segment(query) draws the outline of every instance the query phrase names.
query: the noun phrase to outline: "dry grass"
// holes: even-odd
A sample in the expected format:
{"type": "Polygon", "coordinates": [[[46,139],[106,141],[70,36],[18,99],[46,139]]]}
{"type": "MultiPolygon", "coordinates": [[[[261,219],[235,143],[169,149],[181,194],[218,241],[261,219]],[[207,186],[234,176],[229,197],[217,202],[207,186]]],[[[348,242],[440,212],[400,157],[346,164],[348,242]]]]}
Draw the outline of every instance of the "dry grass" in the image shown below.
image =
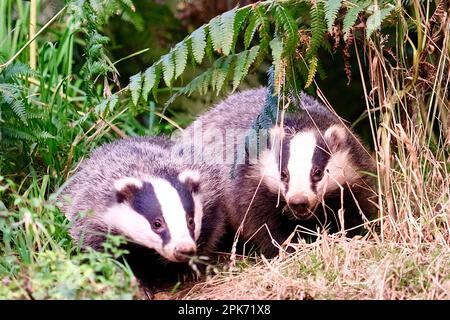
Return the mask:
{"type": "Polygon", "coordinates": [[[362,239],[345,239],[325,236],[312,244],[300,244],[297,253],[284,258],[277,258],[271,261],[262,259],[255,264],[246,266],[243,271],[225,272],[197,285],[177,297],[185,299],[450,299],[450,252],[447,247],[426,245],[414,246],[392,243],[378,243],[362,239]]]}

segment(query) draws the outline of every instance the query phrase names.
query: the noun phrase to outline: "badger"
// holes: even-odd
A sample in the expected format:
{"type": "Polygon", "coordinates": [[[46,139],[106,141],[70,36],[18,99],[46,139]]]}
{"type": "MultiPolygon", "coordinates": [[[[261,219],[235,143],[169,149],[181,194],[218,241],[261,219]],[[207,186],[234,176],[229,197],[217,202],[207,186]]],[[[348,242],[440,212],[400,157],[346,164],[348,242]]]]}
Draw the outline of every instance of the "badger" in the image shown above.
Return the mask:
{"type": "Polygon", "coordinates": [[[293,95],[290,102],[293,112],[281,114],[265,135],[249,134],[249,129],[254,128],[255,120],[264,115],[263,107],[270,94],[266,87],[244,91],[230,96],[202,115],[187,128],[177,142],[178,148],[191,155],[189,160],[195,162],[209,161],[227,178],[223,187],[223,209],[232,237],[237,236],[242,247],[247,244],[267,257],[275,257],[283,243],[296,237],[312,239],[319,229],[326,229],[331,233],[346,229],[348,237],[361,233],[361,225],[374,215],[376,207],[373,201],[373,176],[366,173],[374,171],[374,161],[361,142],[340,120],[323,105],[307,94],[301,93],[300,97],[293,95]],[[249,136],[258,137],[249,140],[249,136]],[[250,153],[255,148],[257,152],[250,153]]]}
{"type": "Polygon", "coordinates": [[[63,212],[71,222],[70,233],[74,241],[82,247],[91,247],[100,251],[108,233],[122,235],[128,240],[124,247],[128,253],[124,256],[134,274],[144,288],[151,292],[182,279],[191,271],[187,262],[194,256],[210,256],[223,232],[223,218],[213,206],[217,203],[213,197],[202,199],[202,190],[215,189],[202,181],[201,173],[197,170],[183,165],[171,157],[172,142],[168,138],[158,137],[144,137],[119,140],[102,146],[95,150],[89,158],[83,161],[72,178],[63,186],[58,198],[63,212]]]}

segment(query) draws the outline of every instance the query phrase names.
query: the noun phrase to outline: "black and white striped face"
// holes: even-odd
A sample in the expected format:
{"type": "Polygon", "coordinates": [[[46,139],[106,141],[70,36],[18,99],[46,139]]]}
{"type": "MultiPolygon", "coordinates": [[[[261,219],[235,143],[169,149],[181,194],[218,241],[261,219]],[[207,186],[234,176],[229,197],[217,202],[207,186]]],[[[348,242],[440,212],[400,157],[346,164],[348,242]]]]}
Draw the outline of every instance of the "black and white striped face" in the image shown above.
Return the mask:
{"type": "Polygon", "coordinates": [[[200,196],[198,192],[199,180],[199,172],[187,170],[175,177],[150,177],[143,179],[128,177],[116,181],[114,187],[117,202],[102,216],[103,221],[124,235],[132,241],[155,250],[162,256],[170,261],[177,262],[187,261],[190,257],[196,254],[196,241],[200,234],[203,213],[200,196]]]}
{"type": "Polygon", "coordinates": [[[271,192],[276,193],[280,192],[286,203],[286,207],[297,219],[307,219],[311,217],[316,206],[323,201],[325,195],[356,179],[359,175],[352,166],[349,148],[345,145],[346,137],[346,129],[334,124],[322,133],[315,129],[289,134],[277,127],[270,132],[273,139],[272,149],[266,151],[261,161],[261,173],[264,178],[264,182],[271,192]]]}

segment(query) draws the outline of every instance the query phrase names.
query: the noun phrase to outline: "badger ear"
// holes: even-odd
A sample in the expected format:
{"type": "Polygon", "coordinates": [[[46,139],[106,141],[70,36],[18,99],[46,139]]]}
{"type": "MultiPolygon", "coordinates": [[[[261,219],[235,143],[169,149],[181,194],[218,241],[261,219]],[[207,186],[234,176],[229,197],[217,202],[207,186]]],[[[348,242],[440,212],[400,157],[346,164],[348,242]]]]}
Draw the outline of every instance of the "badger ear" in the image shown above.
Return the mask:
{"type": "Polygon", "coordinates": [[[343,148],[345,143],[346,137],[346,128],[343,127],[338,125],[332,125],[325,131],[324,136],[325,141],[328,147],[332,153],[334,153],[343,148]]]}
{"type": "Polygon", "coordinates": [[[183,170],[178,176],[179,181],[186,185],[188,189],[192,192],[196,193],[199,191],[200,185],[200,172],[196,170],[183,170]]]}
{"type": "Polygon", "coordinates": [[[116,199],[118,203],[129,202],[134,198],[136,192],[143,186],[142,181],[136,178],[129,177],[125,177],[115,181],[114,184],[116,199]]]}

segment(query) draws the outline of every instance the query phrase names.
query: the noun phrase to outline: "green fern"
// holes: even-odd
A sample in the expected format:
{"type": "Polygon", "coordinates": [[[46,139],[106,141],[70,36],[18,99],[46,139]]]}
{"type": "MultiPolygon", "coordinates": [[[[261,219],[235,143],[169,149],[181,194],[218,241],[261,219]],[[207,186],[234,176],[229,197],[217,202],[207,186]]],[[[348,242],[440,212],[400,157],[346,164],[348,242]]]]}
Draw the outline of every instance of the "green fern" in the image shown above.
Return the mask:
{"type": "Polygon", "coordinates": [[[327,0],[329,1],[325,1],[325,18],[327,22],[328,29],[331,33],[331,30],[337,17],[338,12],[341,7],[342,1],[343,0],[327,0]]]}
{"type": "Polygon", "coordinates": [[[142,89],[142,97],[143,95],[145,101],[147,101],[148,97],[149,94],[153,87],[154,87],[156,78],[156,70],[154,65],[150,67],[144,72],[144,79],[142,89]]]}
{"type": "Polygon", "coordinates": [[[317,56],[313,56],[310,61],[309,64],[309,70],[306,83],[304,87],[306,89],[311,85],[317,72],[318,60],[317,56]]]}
{"type": "Polygon", "coordinates": [[[375,12],[367,19],[366,26],[367,24],[366,33],[366,38],[369,39],[373,32],[381,27],[381,25],[384,20],[391,12],[394,8],[392,7],[387,7],[389,8],[384,8],[379,10],[375,10],[375,12]]]}
{"type": "Polygon", "coordinates": [[[188,50],[187,46],[185,42],[180,42],[175,48],[174,54],[175,66],[175,79],[176,79],[182,74],[185,69],[187,62],[188,50]]]}
{"type": "Polygon", "coordinates": [[[261,22],[253,11],[250,15],[249,22],[246,29],[244,36],[244,44],[245,50],[249,48],[258,27],[260,26],[261,22]]]}
{"type": "Polygon", "coordinates": [[[163,77],[164,81],[169,88],[171,85],[172,80],[174,76],[174,69],[175,71],[174,62],[172,56],[172,52],[170,52],[162,57],[162,61],[163,77]]]}
{"type": "Polygon", "coordinates": [[[355,23],[357,19],[359,14],[365,10],[371,3],[371,0],[368,0],[364,1],[356,2],[354,7],[349,8],[344,16],[343,27],[344,40],[347,41],[349,32],[355,23]]]}
{"type": "Polygon", "coordinates": [[[249,69],[256,59],[258,55],[260,48],[259,46],[255,46],[248,50],[247,50],[237,55],[236,58],[237,62],[234,70],[233,81],[233,87],[232,91],[234,92],[237,88],[241,82],[243,78],[247,75],[249,69]]]}
{"type": "Polygon", "coordinates": [[[130,85],[129,85],[131,93],[132,99],[133,104],[136,106],[138,102],[139,98],[141,94],[142,86],[142,78],[141,73],[139,73],[130,77],[130,85]]]}
{"type": "Polygon", "coordinates": [[[285,37],[284,46],[283,50],[285,50],[283,54],[287,56],[293,54],[297,45],[299,41],[298,34],[298,27],[296,23],[288,9],[278,4],[275,7],[274,15],[275,17],[275,22],[283,29],[283,33],[285,37]]]}
{"type": "Polygon", "coordinates": [[[224,13],[220,17],[220,22],[222,38],[222,52],[225,56],[229,55],[233,45],[234,36],[235,32],[235,24],[236,10],[234,9],[224,13]]]}
{"type": "Polygon", "coordinates": [[[192,53],[195,60],[199,65],[202,61],[205,53],[206,41],[206,35],[204,27],[201,27],[193,32],[191,38],[191,43],[192,53]]]}
{"type": "Polygon", "coordinates": [[[309,59],[315,55],[322,44],[327,28],[325,22],[325,16],[324,3],[321,1],[317,1],[315,6],[311,6],[311,40],[307,52],[307,58],[309,59]]]}

